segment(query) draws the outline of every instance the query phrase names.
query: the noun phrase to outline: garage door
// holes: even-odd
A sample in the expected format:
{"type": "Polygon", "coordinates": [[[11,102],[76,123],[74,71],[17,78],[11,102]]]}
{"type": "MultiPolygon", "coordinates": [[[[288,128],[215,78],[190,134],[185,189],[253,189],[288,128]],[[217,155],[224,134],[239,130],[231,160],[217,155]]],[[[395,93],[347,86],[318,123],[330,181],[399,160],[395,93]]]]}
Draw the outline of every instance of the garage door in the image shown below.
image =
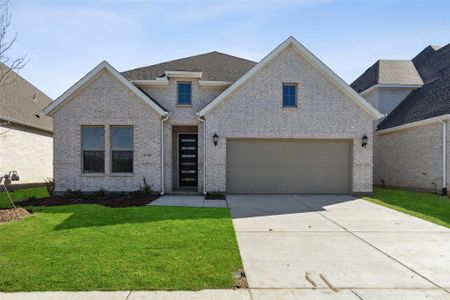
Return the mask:
{"type": "Polygon", "coordinates": [[[348,194],[351,190],[351,142],[346,140],[280,140],[258,139],[238,139],[227,141],[227,193],[296,193],[319,194],[348,194]]]}

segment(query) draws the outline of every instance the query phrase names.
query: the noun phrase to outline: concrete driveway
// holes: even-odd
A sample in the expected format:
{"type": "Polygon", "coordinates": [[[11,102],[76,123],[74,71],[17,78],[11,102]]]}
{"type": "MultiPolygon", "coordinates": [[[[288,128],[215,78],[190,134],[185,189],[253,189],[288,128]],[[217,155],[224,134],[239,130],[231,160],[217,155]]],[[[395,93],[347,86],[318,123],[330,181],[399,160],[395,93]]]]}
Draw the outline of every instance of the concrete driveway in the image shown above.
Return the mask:
{"type": "Polygon", "coordinates": [[[280,298],[295,298],[309,295],[308,298],[326,299],[330,298],[351,299],[450,299],[450,229],[350,196],[274,195],[229,195],[228,200],[240,250],[249,285],[255,298],[262,299],[265,294],[273,296],[278,294],[280,298]]]}

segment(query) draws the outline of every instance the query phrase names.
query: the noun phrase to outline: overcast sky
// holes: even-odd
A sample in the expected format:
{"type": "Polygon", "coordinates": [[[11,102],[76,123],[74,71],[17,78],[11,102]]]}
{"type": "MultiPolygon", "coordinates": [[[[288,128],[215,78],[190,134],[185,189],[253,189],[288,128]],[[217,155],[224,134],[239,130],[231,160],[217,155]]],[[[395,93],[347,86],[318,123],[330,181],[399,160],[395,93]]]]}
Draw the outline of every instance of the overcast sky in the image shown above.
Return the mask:
{"type": "Polygon", "coordinates": [[[379,58],[392,59],[410,59],[429,44],[444,45],[450,42],[450,1],[392,1],[388,0],[370,1],[295,0],[283,1],[138,1],[26,1],[10,0],[12,8],[12,23],[11,32],[17,32],[19,39],[10,55],[28,54],[30,61],[21,74],[48,95],[55,99],[100,62],[106,60],[120,71],[192,55],[213,51],[218,51],[258,61],[288,37],[292,35],[349,83],[357,77],[379,58]]]}

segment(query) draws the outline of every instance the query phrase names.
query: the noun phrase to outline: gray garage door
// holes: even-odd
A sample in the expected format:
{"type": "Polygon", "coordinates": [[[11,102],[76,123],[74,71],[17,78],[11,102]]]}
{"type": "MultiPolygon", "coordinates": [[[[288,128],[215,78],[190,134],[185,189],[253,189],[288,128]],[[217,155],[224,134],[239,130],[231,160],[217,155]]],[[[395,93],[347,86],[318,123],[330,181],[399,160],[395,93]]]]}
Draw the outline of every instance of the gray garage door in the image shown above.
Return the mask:
{"type": "Polygon", "coordinates": [[[344,140],[280,140],[258,139],[238,139],[227,141],[227,193],[296,193],[319,194],[349,194],[351,189],[351,146],[350,141],[344,140]]]}

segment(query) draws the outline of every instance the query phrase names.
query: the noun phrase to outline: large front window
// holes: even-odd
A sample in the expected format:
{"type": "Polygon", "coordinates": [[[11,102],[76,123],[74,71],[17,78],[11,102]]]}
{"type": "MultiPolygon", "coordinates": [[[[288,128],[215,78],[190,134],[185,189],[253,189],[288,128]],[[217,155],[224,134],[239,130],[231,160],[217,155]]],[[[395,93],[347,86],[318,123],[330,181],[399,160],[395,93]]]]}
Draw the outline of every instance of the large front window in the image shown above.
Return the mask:
{"type": "Polygon", "coordinates": [[[134,140],[133,133],[134,131],[132,126],[111,126],[111,133],[112,167],[112,173],[133,173],[133,162],[134,140]]]}
{"type": "Polygon", "coordinates": [[[178,104],[183,105],[191,105],[191,83],[189,82],[178,82],[178,104]]]}
{"type": "Polygon", "coordinates": [[[105,159],[105,135],[103,126],[82,126],[82,145],[83,165],[82,167],[83,173],[104,173],[105,159]]]}

